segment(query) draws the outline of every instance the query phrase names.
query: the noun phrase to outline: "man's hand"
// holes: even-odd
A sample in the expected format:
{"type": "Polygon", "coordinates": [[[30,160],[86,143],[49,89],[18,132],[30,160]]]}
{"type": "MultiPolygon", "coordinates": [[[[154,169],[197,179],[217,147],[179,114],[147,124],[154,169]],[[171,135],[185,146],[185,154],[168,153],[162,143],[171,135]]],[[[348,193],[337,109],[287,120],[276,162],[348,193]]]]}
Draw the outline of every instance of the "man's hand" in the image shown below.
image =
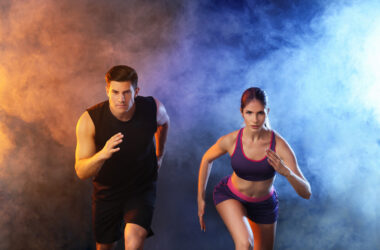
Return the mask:
{"type": "Polygon", "coordinates": [[[101,151],[101,153],[104,159],[108,159],[116,152],[120,150],[120,147],[115,147],[118,145],[122,142],[122,138],[125,136],[120,132],[111,137],[106,143],[101,151]]]}

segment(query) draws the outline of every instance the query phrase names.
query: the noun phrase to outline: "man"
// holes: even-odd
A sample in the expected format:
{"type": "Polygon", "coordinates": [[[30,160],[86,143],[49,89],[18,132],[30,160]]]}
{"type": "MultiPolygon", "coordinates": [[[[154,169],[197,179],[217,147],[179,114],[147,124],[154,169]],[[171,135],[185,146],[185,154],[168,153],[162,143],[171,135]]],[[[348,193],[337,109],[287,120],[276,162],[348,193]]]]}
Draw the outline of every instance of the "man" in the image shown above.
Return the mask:
{"type": "Polygon", "coordinates": [[[137,85],[138,77],[135,70],[127,66],[119,65],[110,69],[106,75],[106,92],[109,100],[100,103],[88,109],[80,117],[76,127],[77,140],[75,170],[80,179],[85,179],[93,177],[93,224],[96,242],[96,250],[112,249],[121,236],[124,229],[125,249],[142,249],[145,238],[153,234],[150,227],[154,208],[157,173],[162,161],[169,123],[169,118],[162,103],[152,97],[144,97],[138,96],[139,89],[137,85]],[[156,139],[156,150],[153,139],[154,135],[156,139]]]}

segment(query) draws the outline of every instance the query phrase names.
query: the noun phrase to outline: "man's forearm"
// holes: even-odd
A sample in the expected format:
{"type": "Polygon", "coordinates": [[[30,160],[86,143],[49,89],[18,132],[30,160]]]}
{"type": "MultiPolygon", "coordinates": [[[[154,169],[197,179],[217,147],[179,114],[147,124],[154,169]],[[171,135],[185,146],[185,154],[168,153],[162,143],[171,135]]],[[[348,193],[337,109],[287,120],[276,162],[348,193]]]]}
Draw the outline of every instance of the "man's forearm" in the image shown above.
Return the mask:
{"type": "Polygon", "coordinates": [[[106,159],[102,154],[100,150],[99,152],[89,158],[77,160],[75,164],[75,169],[77,174],[80,179],[86,179],[96,175],[100,169],[103,165],[106,159]]]}
{"type": "Polygon", "coordinates": [[[166,143],[169,126],[169,122],[166,123],[157,127],[157,131],[155,135],[156,141],[156,153],[157,157],[159,157],[163,156],[165,149],[165,145],[166,143]]]}

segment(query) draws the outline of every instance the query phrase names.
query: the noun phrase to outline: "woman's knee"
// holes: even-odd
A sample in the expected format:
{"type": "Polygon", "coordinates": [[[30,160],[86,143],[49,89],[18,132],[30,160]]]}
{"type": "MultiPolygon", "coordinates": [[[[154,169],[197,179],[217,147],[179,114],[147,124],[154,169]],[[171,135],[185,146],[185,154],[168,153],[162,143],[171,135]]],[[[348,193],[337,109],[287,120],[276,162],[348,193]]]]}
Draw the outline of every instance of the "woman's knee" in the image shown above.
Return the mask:
{"type": "Polygon", "coordinates": [[[247,238],[240,238],[235,240],[234,239],[235,247],[236,249],[241,250],[245,249],[249,250],[247,249],[252,249],[253,245],[253,243],[251,239],[247,238]]]}

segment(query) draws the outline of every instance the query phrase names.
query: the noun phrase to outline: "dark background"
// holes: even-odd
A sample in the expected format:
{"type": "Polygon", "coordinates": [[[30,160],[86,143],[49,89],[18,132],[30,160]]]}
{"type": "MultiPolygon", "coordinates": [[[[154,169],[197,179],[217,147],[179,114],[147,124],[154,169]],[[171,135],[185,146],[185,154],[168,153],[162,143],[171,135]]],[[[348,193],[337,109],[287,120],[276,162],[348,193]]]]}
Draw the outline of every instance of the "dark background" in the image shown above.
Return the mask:
{"type": "Polygon", "coordinates": [[[127,64],[137,69],[142,95],[153,95],[164,103],[171,118],[171,125],[163,167],[159,174],[157,206],[152,224],[156,235],[147,240],[145,249],[233,249],[233,242],[212,203],[212,188],[222,177],[231,173],[228,156],[223,157],[214,163],[207,191],[206,232],[201,232],[198,224],[196,198],[197,174],[202,155],[219,137],[243,126],[239,110],[240,95],[249,86],[260,86],[268,92],[271,126],[287,140],[296,153],[300,167],[312,185],[313,197],[309,200],[300,199],[284,177],[278,176],[275,183],[280,198],[280,212],[275,249],[379,249],[378,191],[379,187],[380,74],[378,69],[380,32],[379,3],[374,1],[151,1],[29,0],[29,1],[0,1],[0,249],[94,249],[91,225],[91,182],[78,180],[74,172],[75,127],[77,120],[86,108],[106,99],[104,75],[112,65],[127,64]]]}

